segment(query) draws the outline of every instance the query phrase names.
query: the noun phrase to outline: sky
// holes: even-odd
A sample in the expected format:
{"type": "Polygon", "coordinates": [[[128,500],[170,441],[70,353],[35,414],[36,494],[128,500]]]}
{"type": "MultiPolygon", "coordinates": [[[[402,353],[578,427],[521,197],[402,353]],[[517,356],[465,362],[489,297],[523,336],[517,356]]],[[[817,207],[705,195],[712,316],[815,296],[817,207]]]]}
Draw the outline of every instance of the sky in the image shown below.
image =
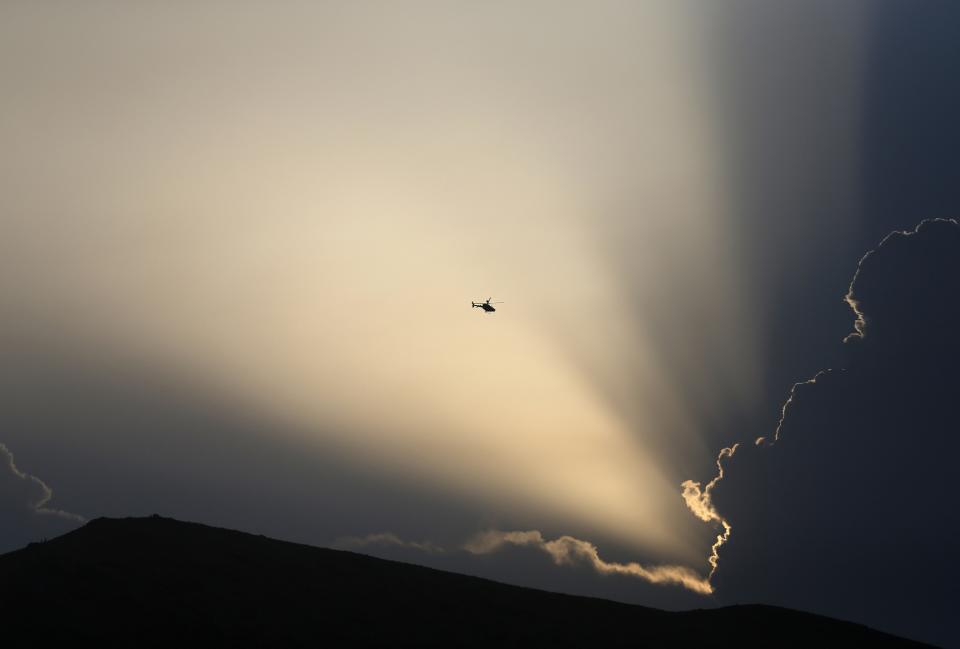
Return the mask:
{"type": "Polygon", "coordinates": [[[945,0],[652,1],[643,3],[283,2],[163,4],[6,2],[0,9],[0,85],[3,89],[0,165],[0,552],[61,533],[93,517],[159,514],[309,543],[348,548],[518,583],[675,609],[758,601],[818,612],[945,645],[960,646],[949,620],[953,520],[945,513],[955,360],[957,225],[957,218],[960,10],[945,0]],[[504,302],[490,315],[469,306],[488,297],[504,302]]]}

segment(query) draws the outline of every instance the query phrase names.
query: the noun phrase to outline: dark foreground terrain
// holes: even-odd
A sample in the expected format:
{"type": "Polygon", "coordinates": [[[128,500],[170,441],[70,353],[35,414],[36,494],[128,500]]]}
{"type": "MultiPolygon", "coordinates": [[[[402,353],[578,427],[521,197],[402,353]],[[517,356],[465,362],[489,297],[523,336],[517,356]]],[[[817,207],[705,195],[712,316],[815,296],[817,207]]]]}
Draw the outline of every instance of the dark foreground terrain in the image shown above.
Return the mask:
{"type": "Polygon", "coordinates": [[[0,626],[5,646],[83,646],[88,642],[95,646],[360,646],[525,647],[764,646],[920,646],[858,625],[773,607],[745,606],[675,613],[595,599],[554,594],[352,553],[288,543],[244,533],[156,517],[136,519],[98,519],[67,535],[0,556],[0,626]]]}

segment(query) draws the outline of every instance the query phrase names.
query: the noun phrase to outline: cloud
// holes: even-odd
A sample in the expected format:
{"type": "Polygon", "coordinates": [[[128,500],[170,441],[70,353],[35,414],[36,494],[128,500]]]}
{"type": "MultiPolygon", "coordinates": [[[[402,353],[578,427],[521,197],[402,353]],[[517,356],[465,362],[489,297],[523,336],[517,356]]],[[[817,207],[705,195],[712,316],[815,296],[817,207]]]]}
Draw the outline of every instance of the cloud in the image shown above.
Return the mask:
{"type": "MultiPolygon", "coordinates": [[[[913,231],[893,233],[861,259],[845,298],[855,314],[854,333],[845,339],[851,352],[849,368],[826,369],[792,386],[772,435],[756,437],[753,444],[734,443],[718,453],[716,476],[705,485],[692,480],[683,481],[681,495],[688,509],[700,520],[719,528],[707,560],[711,569],[705,577],[687,566],[608,562],[591,542],[566,535],[550,540],[537,530],[488,530],[477,535],[459,549],[473,555],[490,555],[509,547],[528,548],[545,554],[558,566],[584,565],[601,575],[625,575],[653,584],[680,586],[699,595],[721,594],[721,601],[765,601],[852,619],[918,638],[924,628],[889,608],[891,590],[912,594],[919,583],[943,574],[949,559],[936,551],[957,533],[928,501],[931,493],[945,493],[958,449],[953,437],[941,433],[954,427],[949,398],[960,390],[955,372],[945,376],[941,369],[960,365],[954,331],[960,331],[960,226],[953,220],[922,221],[913,231]],[[920,443],[911,437],[912,427],[924,429],[935,443],[920,443]],[[938,566],[918,576],[917,563],[938,556],[938,566]],[[914,544],[898,555],[899,543],[914,544]]],[[[393,547],[435,554],[456,554],[429,542],[408,542],[389,532],[340,540],[340,545],[393,547]]],[[[941,603],[950,601],[949,595],[931,587],[941,603]]],[[[934,602],[924,608],[934,616],[938,610],[934,602]]]]}
{"type": "MultiPolygon", "coordinates": [[[[787,399],[784,403],[781,409],[781,415],[774,433],[772,439],[762,436],[757,438],[754,443],[757,446],[774,444],[779,439],[787,414],[789,408],[793,402],[797,392],[805,386],[815,385],[818,379],[828,374],[833,370],[827,369],[816,373],[812,378],[794,383],[787,399]]],[[[722,477],[722,466],[719,475],[714,481],[715,482],[722,477]]],[[[723,449],[720,455],[721,459],[724,451],[728,449],[723,449]]],[[[718,457],[718,466],[720,461],[718,457]]]]}
{"type": "Polygon", "coordinates": [[[871,338],[892,338],[907,333],[912,342],[917,342],[917,336],[934,329],[941,329],[956,321],[956,297],[960,282],[960,277],[946,271],[951,265],[951,257],[956,255],[956,248],[960,234],[957,221],[952,219],[929,219],[920,222],[913,231],[894,231],[887,235],[875,250],[868,251],[860,260],[845,299],[855,315],[854,330],[845,338],[845,342],[865,339],[869,326],[871,338]],[[919,236],[924,241],[916,246],[911,246],[911,238],[919,236]],[[936,284],[932,293],[922,285],[932,281],[936,284]],[[920,245],[927,251],[921,256],[912,253],[920,245]]]}
{"type": "Polygon", "coordinates": [[[705,595],[713,592],[708,578],[704,578],[695,571],[684,566],[668,565],[645,566],[636,562],[624,563],[608,562],[600,558],[597,547],[590,542],[569,536],[562,536],[553,540],[546,540],[539,531],[509,531],[489,530],[478,535],[465,545],[464,549],[473,554],[488,554],[496,551],[507,545],[535,548],[548,554],[557,565],[574,565],[583,563],[591,567],[600,574],[615,574],[635,577],[654,584],[668,584],[679,585],[694,592],[705,595]]]}
{"type": "Polygon", "coordinates": [[[708,583],[718,567],[720,547],[729,540],[732,529],[728,521],[719,514],[713,504],[711,494],[716,485],[724,478],[723,463],[724,458],[732,457],[737,450],[738,444],[734,445],[721,449],[716,462],[718,469],[718,475],[702,489],[700,483],[688,479],[682,483],[682,496],[687,506],[701,521],[718,523],[722,526],[723,532],[717,535],[715,542],[711,547],[711,554],[708,559],[711,569],[707,579],[708,583]]]}
{"type": "Polygon", "coordinates": [[[960,225],[953,219],[923,220],[914,230],[888,234],[876,249],[863,256],[845,297],[854,314],[854,331],[845,338],[846,367],[822,371],[792,387],[773,435],[720,452],[717,477],[701,491],[699,483],[684,482],[684,498],[697,518],[724,524],[725,542],[715,546],[713,584],[718,598],[725,602],[760,601],[832,615],[934,643],[957,644],[960,639],[952,625],[955,583],[960,582],[960,569],[954,556],[960,525],[949,504],[953,476],[960,470],[960,438],[954,406],[960,385],[960,225]]]}
{"type": "Polygon", "coordinates": [[[342,549],[352,549],[372,547],[383,549],[397,548],[416,551],[432,555],[444,555],[452,556],[464,551],[470,555],[490,555],[511,546],[531,549],[542,552],[549,556],[555,565],[562,566],[586,565],[600,575],[622,575],[641,579],[652,584],[681,586],[698,595],[708,595],[713,592],[708,578],[704,578],[694,570],[683,566],[671,565],[659,565],[647,566],[634,562],[625,563],[609,562],[602,559],[596,546],[590,542],[565,535],[553,540],[547,540],[538,530],[518,531],[487,530],[476,535],[460,547],[447,549],[428,541],[416,542],[407,541],[390,532],[376,533],[361,537],[341,537],[333,546],[342,549]]]}
{"type": "Polygon", "coordinates": [[[338,538],[334,543],[334,547],[345,549],[356,549],[371,546],[390,546],[420,551],[427,553],[444,553],[445,549],[429,541],[407,541],[390,532],[380,532],[361,537],[351,536],[338,538]]]}
{"type": "Polygon", "coordinates": [[[61,510],[50,508],[46,506],[53,496],[53,490],[39,478],[19,470],[14,461],[14,456],[4,444],[0,443],[0,479],[4,487],[0,491],[0,505],[4,510],[20,514],[32,514],[57,517],[82,524],[87,520],[82,516],[61,510]]]}
{"type": "Polygon", "coordinates": [[[4,444],[0,444],[0,552],[14,549],[30,541],[60,534],[75,526],[87,522],[83,516],[47,506],[53,497],[53,491],[44,481],[37,477],[26,473],[16,466],[13,455],[4,444]]]}

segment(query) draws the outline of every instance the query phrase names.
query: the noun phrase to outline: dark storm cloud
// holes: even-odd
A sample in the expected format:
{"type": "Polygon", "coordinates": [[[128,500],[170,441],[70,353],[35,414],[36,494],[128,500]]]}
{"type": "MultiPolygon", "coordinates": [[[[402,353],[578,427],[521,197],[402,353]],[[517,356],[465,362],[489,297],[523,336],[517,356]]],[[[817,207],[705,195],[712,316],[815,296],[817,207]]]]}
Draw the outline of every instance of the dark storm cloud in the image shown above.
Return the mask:
{"type": "Polygon", "coordinates": [[[84,523],[86,519],[82,516],[47,506],[53,497],[53,490],[42,480],[19,469],[15,463],[14,456],[4,444],[0,443],[0,552],[14,549],[29,541],[60,534],[80,524],[84,523]]]}
{"type": "Polygon", "coordinates": [[[716,508],[733,527],[729,542],[722,550],[715,586],[721,601],[762,601],[836,616],[927,641],[955,645],[960,641],[953,624],[956,586],[960,573],[954,554],[960,527],[950,497],[960,449],[955,401],[960,389],[960,344],[960,226],[953,220],[924,221],[914,231],[893,233],[862,259],[847,298],[856,309],[857,331],[847,342],[848,365],[796,384],[783,410],[780,425],[771,437],[741,447],[723,461],[724,476],[710,493],[716,508]]]}
{"type": "Polygon", "coordinates": [[[957,291],[960,286],[960,273],[956,273],[959,235],[956,220],[935,219],[922,222],[913,232],[893,232],[883,240],[877,250],[869,252],[861,259],[846,298],[857,317],[855,331],[848,340],[860,339],[875,347],[896,348],[906,342],[910,345],[925,345],[935,341],[939,344],[955,345],[955,332],[949,329],[957,324],[957,291]],[[918,256],[908,238],[920,237],[925,254],[918,256]]]}
{"type": "Polygon", "coordinates": [[[862,203],[873,242],[888,231],[910,229],[919,216],[956,216],[958,172],[956,161],[957,142],[960,137],[960,78],[955,72],[960,55],[960,4],[951,0],[930,0],[923,2],[904,0],[882,0],[868,3],[869,36],[866,53],[865,92],[862,103],[861,162],[862,203]]]}
{"type": "MultiPolygon", "coordinates": [[[[718,104],[716,115],[730,179],[732,231],[736,232],[747,293],[757,297],[751,323],[762,366],[755,401],[746,408],[716,418],[700,417],[700,432],[715,450],[729,443],[731,430],[771,434],[779,414],[776,409],[797,379],[811,377],[823,367],[843,367],[844,348],[836,343],[849,328],[849,311],[837,291],[849,283],[857,259],[890,231],[910,229],[922,218],[957,215],[958,166],[955,161],[960,132],[960,77],[955,73],[960,50],[960,3],[944,0],[914,3],[910,0],[812,0],[760,3],[747,0],[700,3],[715,16],[711,77],[718,104]]],[[[705,330],[712,349],[730,347],[708,309],[696,328],[705,330]]],[[[703,380],[722,391],[744,378],[716,376],[710,367],[689,381],[703,380]]],[[[710,365],[708,356],[693,354],[694,363],[710,365]]],[[[710,286],[709,267],[701,283],[710,286]]],[[[685,475],[708,475],[701,469],[685,475]]]]}

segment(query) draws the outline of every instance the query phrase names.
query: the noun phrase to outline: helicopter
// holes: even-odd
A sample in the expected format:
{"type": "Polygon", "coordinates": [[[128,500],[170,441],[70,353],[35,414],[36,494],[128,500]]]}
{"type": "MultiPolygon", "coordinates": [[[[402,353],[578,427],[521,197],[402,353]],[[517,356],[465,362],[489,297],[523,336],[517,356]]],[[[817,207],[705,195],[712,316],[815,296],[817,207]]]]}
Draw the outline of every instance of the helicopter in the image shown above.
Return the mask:
{"type": "Polygon", "coordinates": [[[481,308],[487,313],[496,311],[495,307],[492,306],[492,304],[498,304],[502,303],[501,301],[495,302],[491,302],[492,298],[488,297],[487,301],[483,302],[484,303],[471,302],[473,308],[481,308]]]}

